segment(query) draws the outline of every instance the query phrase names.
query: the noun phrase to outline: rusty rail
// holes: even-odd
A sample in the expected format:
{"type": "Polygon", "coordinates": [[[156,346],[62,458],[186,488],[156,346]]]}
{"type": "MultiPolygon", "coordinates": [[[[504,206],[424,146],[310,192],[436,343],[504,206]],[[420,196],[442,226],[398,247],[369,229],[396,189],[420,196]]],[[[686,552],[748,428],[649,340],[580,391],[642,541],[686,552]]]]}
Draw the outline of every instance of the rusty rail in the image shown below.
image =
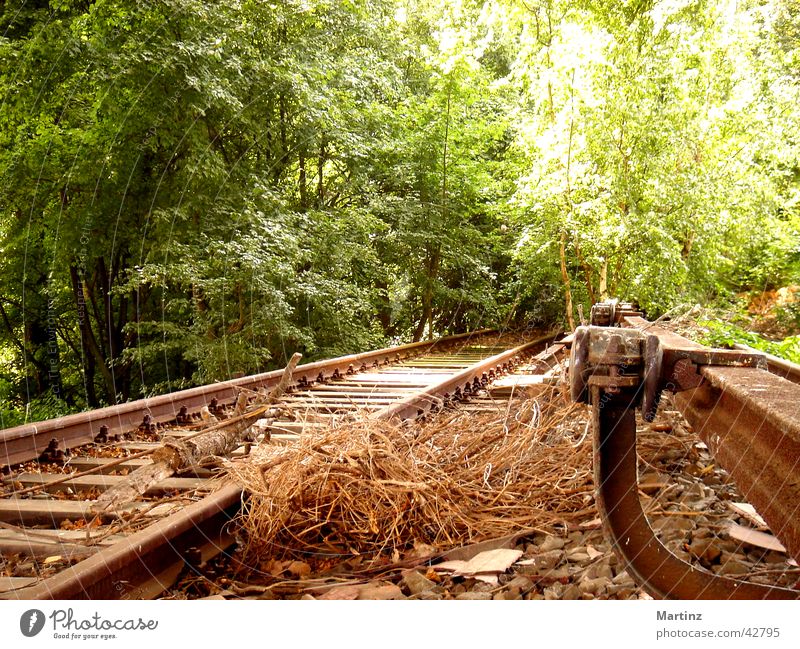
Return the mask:
{"type": "MultiPolygon", "coordinates": [[[[216,492],[138,532],[20,593],[26,599],[85,599],[147,598],[156,596],[173,583],[185,566],[201,562],[223,551],[235,540],[227,527],[238,512],[244,496],[236,485],[225,484],[216,492]]],[[[530,354],[553,336],[545,336],[531,342],[485,359],[376,412],[372,415],[381,418],[414,418],[450,400],[466,396],[496,376],[508,371],[523,356],[530,354]]],[[[363,368],[364,363],[383,358],[398,360],[398,348],[305,365],[306,372],[297,372],[294,377],[303,388],[311,384],[307,378],[322,368],[332,376],[336,373],[340,377],[363,368]]],[[[553,345],[534,358],[536,362],[546,363],[563,349],[563,345],[553,345]]],[[[428,343],[406,346],[400,350],[430,349],[434,345],[466,338],[461,336],[428,343]]]]}
{"type": "MultiPolygon", "coordinates": [[[[716,365],[711,363],[695,369],[698,385],[676,392],[675,403],[700,436],[719,463],[732,477],[744,495],[756,508],[796,561],[800,561],[800,436],[800,385],[760,368],[716,365]]],[[[625,318],[624,325],[646,330],[663,340],[693,345],[686,339],[653,327],[640,318],[625,318]]]]}
{"type": "Polygon", "coordinates": [[[598,505],[606,533],[625,566],[654,597],[684,599],[747,599],[800,598],[800,591],[760,585],[716,576],[699,570],[671,554],[653,534],[638,499],[635,408],[641,407],[645,420],[653,419],[663,389],[677,393],[676,403],[697,430],[721,466],[726,469],[795,559],[800,559],[800,521],[797,514],[800,503],[800,386],[764,370],[764,357],[750,352],[710,349],[657,327],[637,315],[622,314],[616,323],[625,329],[609,326],[579,327],[575,334],[570,363],[570,380],[573,399],[592,403],[594,424],[594,466],[598,505]]]}
{"type": "Polygon", "coordinates": [[[235,539],[225,528],[239,511],[242,497],[241,488],[229,484],[205,498],[101,551],[31,588],[24,592],[25,599],[147,599],[157,596],[174,581],[187,562],[207,560],[231,546],[235,539]]]}
{"type": "MultiPolygon", "coordinates": [[[[451,397],[457,400],[486,384],[498,374],[506,372],[514,366],[522,356],[554,338],[556,334],[552,333],[491,357],[435,384],[416,394],[390,406],[377,414],[379,418],[389,419],[394,417],[405,419],[420,416],[432,408],[436,409],[451,397]]],[[[556,351],[549,354],[554,355],[556,351]]]]}
{"type": "MultiPolygon", "coordinates": [[[[788,380],[794,383],[800,384],[800,365],[770,354],[764,353],[767,365],[767,369],[772,373],[788,380]]],[[[751,352],[757,351],[745,344],[735,344],[734,348],[744,351],[751,352]]]]}
{"type": "MultiPolygon", "coordinates": [[[[284,370],[268,372],[197,387],[40,422],[27,424],[0,431],[0,466],[14,464],[38,458],[54,438],[62,449],[91,443],[104,425],[109,435],[134,429],[141,423],[145,413],[155,422],[173,421],[183,406],[189,412],[196,412],[214,398],[221,402],[236,399],[237,388],[255,389],[277,385],[284,370]]],[[[300,365],[294,372],[295,379],[301,384],[324,380],[353,372],[365,366],[399,360],[428,351],[438,346],[469,339],[475,336],[491,333],[491,329],[441,338],[434,341],[425,341],[300,365]]]]}

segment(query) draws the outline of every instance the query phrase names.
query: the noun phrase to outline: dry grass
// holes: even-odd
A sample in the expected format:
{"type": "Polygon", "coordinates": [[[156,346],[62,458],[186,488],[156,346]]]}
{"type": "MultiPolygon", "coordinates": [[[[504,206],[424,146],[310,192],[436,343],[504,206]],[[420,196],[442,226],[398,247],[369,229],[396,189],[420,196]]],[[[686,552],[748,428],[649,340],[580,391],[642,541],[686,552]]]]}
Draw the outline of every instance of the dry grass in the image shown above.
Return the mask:
{"type": "Polygon", "coordinates": [[[298,444],[288,447],[262,447],[246,462],[230,464],[230,473],[250,494],[242,521],[247,534],[249,557],[301,556],[310,553],[371,553],[400,551],[420,542],[443,548],[496,537],[522,530],[573,522],[593,512],[591,472],[591,440],[583,407],[567,402],[554,389],[539,398],[514,403],[507,411],[482,413],[447,412],[426,423],[404,426],[398,422],[374,421],[367,417],[323,431],[304,432],[298,444]]]}

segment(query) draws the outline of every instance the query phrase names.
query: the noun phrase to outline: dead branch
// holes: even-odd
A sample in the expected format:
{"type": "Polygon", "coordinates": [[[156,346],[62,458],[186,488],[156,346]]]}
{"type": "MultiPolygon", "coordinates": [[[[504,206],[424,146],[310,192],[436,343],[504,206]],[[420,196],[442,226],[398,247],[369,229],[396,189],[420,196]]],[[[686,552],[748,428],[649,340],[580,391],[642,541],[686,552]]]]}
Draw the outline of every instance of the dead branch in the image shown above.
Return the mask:
{"type": "Polygon", "coordinates": [[[124,482],[109,489],[101,495],[93,506],[93,511],[100,512],[115,509],[145,493],[151,486],[181,470],[199,466],[210,457],[228,455],[243,442],[254,441],[248,434],[251,428],[249,421],[267,413],[270,405],[276,403],[290,385],[293,372],[302,355],[296,352],[291,359],[279,381],[266,397],[248,413],[248,391],[240,390],[232,417],[224,422],[217,423],[188,437],[167,439],[152,454],[152,463],[141,467],[130,474],[124,482]]]}

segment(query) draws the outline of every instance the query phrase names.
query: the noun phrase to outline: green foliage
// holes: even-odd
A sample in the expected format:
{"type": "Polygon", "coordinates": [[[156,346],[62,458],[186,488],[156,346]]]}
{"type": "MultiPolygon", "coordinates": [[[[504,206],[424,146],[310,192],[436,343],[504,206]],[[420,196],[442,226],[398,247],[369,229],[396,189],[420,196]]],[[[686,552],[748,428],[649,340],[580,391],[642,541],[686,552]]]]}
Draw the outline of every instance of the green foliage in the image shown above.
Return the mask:
{"type": "Polygon", "coordinates": [[[4,2],[0,19],[0,374],[5,412],[55,412],[60,408],[90,407],[281,366],[297,350],[308,360],[386,344],[504,323],[547,325],[566,319],[565,294],[584,307],[608,295],[637,300],[654,316],[681,302],[703,302],[800,281],[800,140],[797,0],[749,0],[737,3],[647,1],[522,3],[515,0],[436,2],[429,0],[229,2],[190,0],[22,2],[4,2]]]}
{"type": "Polygon", "coordinates": [[[519,15],[522,45],[515,68],[528,97],[517,144],[529,167],[516,197],[517,219],[525,244],[518,247],[517,258],[522,265],[557,264],[557,248],[551,244],[567,233],[567,265],[580,302],[615,294],[637,300],[655,315],[679,300],[711,300],[728,291],[786,282],[797,247],[797,140],[785,138],[798,127],[788,102],[796,101],[798,89],[774,59],[775,33],[759,20],[761,6],[741,7],[735,14],[712,3],[621,3],[590,3],[546,3],[530,10],[535,16],[519,15]]]}
{"type": "Polygon", "coordinates": [[[741,328],[733,324],[719,321],[705,321],[697,324],[704,328],[704,334],[701,339],[704,344],[720,347],[731,347],[735,344],[744,344],[756,349],[785,359],[795,363],[800,363],[800,336],[790,336],[780,341],[771,341],[756,333],[741,328]]]}
{"type": "Polygon", "coordinates": [[[27,423],[61,417],[76,411],[76,408],[71,406],[57,396],[51,393],[38,397],[24,404],[18,402],[15,389],[12,383],[6,379],[0,378],[0,429],[9,428],[27,423]]]}

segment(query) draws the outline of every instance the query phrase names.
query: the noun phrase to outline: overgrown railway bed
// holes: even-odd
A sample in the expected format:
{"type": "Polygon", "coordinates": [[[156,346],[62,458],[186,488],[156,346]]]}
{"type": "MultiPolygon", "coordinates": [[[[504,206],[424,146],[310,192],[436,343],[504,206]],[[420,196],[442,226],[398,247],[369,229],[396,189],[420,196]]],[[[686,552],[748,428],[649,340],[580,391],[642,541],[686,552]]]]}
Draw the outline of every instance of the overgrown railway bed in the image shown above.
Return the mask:
{"type": "MultiPolygon", "coordinates": [[[[592,409],[582,411],[593,449],[594,494],[583,485],[576,489],[602,520],[605,540],[593,538],[594,549],[564,547],[540,530],[530,530],[522,566],[549,588],[550,597],[634,592],[615,580],[628,573],[651,596],[669,598],[797,598],[798,523],[797,518],[800,431],[798,369],[745,350],[731,351],[706,349],[642,319],[631,307],[610,302],[593,308],[591,325],[554,344],[552,335],[529,340],[481,332],[303,365],[292,372],[273,372],[0,432],[5,469],[0,502],[0,551],[6,576],[0,576],[0,598],[152,598],[163,594],[190,568],[205,565],[236,541],[233,520],[243,501],[242,488],[222,479],[218,461],[192,461],[146,483],[140,496],[108,502],[108,497],[126,484],[166,448],[185,449],[213,432],[234,443],[227,456],[240,459],[254,445],[292,444],[306,431],[324,431],[357,418],[414,419],[453,405],[468,412],[512,410],[509,398],[555,381],[577,401],[587,402],[592,409]],[[765,541],[739,529],[746,538],[733,541],[712,521],[728,518],[726,501],[748,499],[767,520],[748,510],[742,515],[776,534],[767,564],[747,550],[765,541]],[[685,435],[659,441],[655,457],[647,421],[669,430],[681,412],[689,420],[677,426],[685,435]],[[676,392],[671,411],[657,408],[664,391],[676,392]],[[617,575],[609,589],[597,585],[601,574],[617,575]],[[544,558],[555,561],[544,575],[535,573],[544,558]],[[682,458],[678,464],[661,461],[677,452],[682,458]],[[738,492],[721,466],[737,481],[738,492]],[[594,560],[602,544],[606,554],[594,560]]],[[[549,591],[530,587],[530,596],[543,597],[549,591]]],[[[570,540],[584,531],[566,527],[570,540]]]]}
{"type": "MultiPolygon", "coordinates": [[[[153,481],[141,495],[108,508],[97,505],[109,491],[124,486],[134,472],[153,463],[149,453],[163,447],[165,440],[197,439],[202,431],[234,427],[238,418],[232,415],[237,396],[253,415],[246,423],[255,437],[231,450],[234,457],[246,453],[252,444],[289,444],[305,430],[327,426],[350,417],[413,418],[446,406],[448,402],[470,399],[472,408],[497,407],[484,388],[528,358],[527,371],[539,374],[521,381],[528,384],[541,381],[564,352],[564,345],[547,345],[552,335],[524,341],[485,331],[297,366],[287,387],[280,384],[285,372],[271,372],[0,432],[0,461],[4,474],[0,504],[0,551],[8,574],[0,577],[0,598],[152,598],[163,592],[188,564],[206,561],[232,544],[234,536],[229,524],[241,505],[241,489],[216,478],[216,470],[206,462],[185,467],[178,476],[153,481]],[[266,397],[270,404],[259,409],[253,406],[266,397]]],[[[498,395],[514,391],[500,387],[498,395]]]]}

